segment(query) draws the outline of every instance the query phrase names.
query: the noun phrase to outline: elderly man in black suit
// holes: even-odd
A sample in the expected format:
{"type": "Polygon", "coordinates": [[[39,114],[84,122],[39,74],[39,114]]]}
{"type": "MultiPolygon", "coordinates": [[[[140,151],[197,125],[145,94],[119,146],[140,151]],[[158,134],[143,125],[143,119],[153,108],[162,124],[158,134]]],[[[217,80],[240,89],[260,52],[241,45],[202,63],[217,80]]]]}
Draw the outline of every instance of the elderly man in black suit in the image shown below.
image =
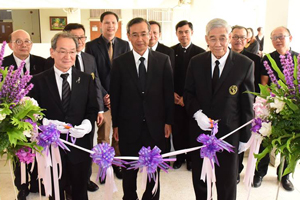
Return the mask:
{"type": "MultiPolygon", "coordinates": [[[[15,70],[20,66],[22,61],[25,61],[25,66],[23,69],[23,75],[27,71],[32,75],[34,75],[44,71],[44,67],[45,59],[41,57],[34,55],[30,54],[31,49],[32,47],[32,43],[30,35],[26,31],[19,29],[10,34],[8,40],[8,44],[10,48],[13,52],[11,55],[4,57],[2,65],[7,66],[13,65],[15,70]]],[[[28,179],[25,184],[21,184],[21,172],[19,163],[17,162],[14,169],[15,179],[15,184],[19,192],[17,196],[18,200],[25,200],[27,195],[29,194],[29,191],[34,193],[38,192],[37,171],[35,167],[32,173],[31,171],[30,173],[31,165],[27,165],[27,172],[30,176],[30,190],[29,185],[28,179]]]]}
{"type": "MultiPolygon", "coordinates": [[[[90,150],[93,146],[92,141],[93,133],[91,132],[92,126],[95,122],[99,108],[97,102],[95,84],[91,75],[82,72],[73,67],[76,57],[78,45],[77,40],[74,36],[66,32],[59,32],[52,38],[50,51],[51,56],[54,60],[54,67],[51,68],[38,75],[33,77],[32,82],[35,86],[30,92],[30,96],[36,99],[40,107],[45,109],[44,113],[46,118],[72,124],[76,128],[81,131],[73,132],[70,135],[76,138],[76,145],[90,150]]],[[[89,154],[74,147],[68,146],[71,152],[60,149],[62,164],[62,176],[59,181],[60,199],[64,199],[64,191],[69,184],[72,186],[72,200],[88,200],[87,189],[87,185],[89,177],[89,171],[91,159],[89,154]]],[[[66,134],[61,134],[60,138],[66,140],[66,134]]],[[[69,141],[72,141],[69,136],[69,141]]]]}
{"type": "MultiPolygon", "coordinates": [[[[115,35],[118,29],[118,23],[119,19],[116,13],[109,11],[105,11],[100,17],[101,27],[102,33],[99,38],[94,39],[86,44],[85,52],[90,54],[94,56],[96,60],[97,68],[100,80],[102,85],[104,89],[103,92],[105,108],[104,117],[103,123],[98,124],[98,143],[106,142],[110,144],[111,122],[110,99],[110,94],[109,89],[111,68],[113,60],[122,54],[130,51],[129,43],[119,38],[115,37],[115,35]]],[[[116,156],[120,155],[118,142],[112,138],[112,146],[115,150],[116,156]]],[[[121,168],[114,166],[114,171],[116,174],[117,178],[121,179],[122,177],[121,168]]]]}
{"type": "MultiPolygon", "coordinates": [[[[211,51],[196,56],[191,59],[187,73],[184,96],[184,100],[188,114],[190,118],[190,139],[192,146],[197,146],[201,145],[196,140],[199,135],[205,131],[210,130],[211,124],[209,118],[216,120],[220,120],[218,124],[219,130],[216,136],[219,138],[236,129],[253,118],[253,112],[252,108],[253,100],[253,95],[243,92],[248,91],[254,91],[254,69],[253,62],[246,57],[233,51],[228,48],[229,40],[230,27],[225,20],[216,18],[210,21],[206,27],[206,34],[205,39],[211,51]]],[[[234,153],[224,152],[217,154],[220,166],[215,165],[216,181],[217,191],[219,200],[232,200],[236,199],[236,182],[238,174],[238,153],[239,142],[246,143],[250,137],[250,127],[248,126],[225,139],[229,143],[234,146],[234,153]]],[[[203,160],[199,155],[199,151],[192,152],[192,164],[193,184],[197,200],[206,200],[208,195],[206,185],[200,178],[203,160]]]]}
{"type": "MultiPolygon", "coordinates": [[[[205,50],[193,44],[191,40],[193,33],[193,23],[184,20],[177,23],[176,27],[176,34],[178,38],[179,43],[171,47],[175,53],[175,65],[173,66],[174,76],[174,124],[172,128],[173,132],[172,137],[175,150],[179,150],[184,149],[189,147],[189,134],[188,136],[189,128],[189,123],[188,116],[185,109],[185,104],[183,100],[183,96],[184,86],[186,78],[186,73],[190,59],[194,56],[201,53],[205,52],[205,50]]],[[[180,168],[186,159],[187,163],[186,166],[189,171],[192,167],[190,153],[187,154],[181,154],[176,156],[177,160],[173,163],[173,168],[176,169],[180,168]]]]}
{"type": "MultiPolygon", "coordinates": [[[[99,110],[97,120],[97,124],[101,124],[103,120],[104,105],[102,92],[103,88],[99,79],[97,70],[97,66],[95,60],[93,56],[82,51],[85,47],[86,38],[85,33],[85,29],[83,25],[82,24],[74,23],[70,23],[65,26],[64,31],[66,31],[73,35],[78,41],[78,45],[76,59],[74,67],[75,67],[79,70],[92,75],[93,77],[96,88],[96,93],[99,110]]],[[[92,192],[98,190],[99,188],[93,181],[89,180],[88,183],[88,191],[92,192]]],[[[46,67],[47,69],[52,68],[54,63],[54,59],[50,57],[46,60],[46,67]]],[[[91,168],[90,171],[90,175],[92,171],[92,169],[91,168]]],[[[94,124],[93,126],[93,132],[94,130],[94,124]]]]}
{"type": "MultiPolygon", "coordinates": [[[[158,146],[164,153],[165,149],[165,138],[169,137],[171,133],[171,126],[173,115],[173,87],[172,70],[169,57],[164,54],[154,51],[149,51],[148,47],[149,39],[150,25],[144,18],[135,18],[127,23],[127,35],[133,47],[133,51],[124,54],[114,60],[112,69],[110,89],[113,130],[114,138],[119,141],[121,156],[138,156],[139,150],[143,147],[151,147],[158,146]]],[[[138,199],[136,191],[136,181],[138,170],[131,170],[123,169],[123,190],[124,194],[123,199],[128,200],[138,199]]],[[[155,181],[148,182],[142,199],[159,199],[159,182],[157,192],[152,195],[152,191],[155,181]]]]}
{"type": "MultiPolygon", "coordinates": [[[[247,33],[248,35],[247,28],[238,25],[234,26],[233,25],[230,36],[231,50],[246,56],[254,62],[254,78],[255,92],[259,92],[260,74],[260,66],[261,58],[257,55],[249,52],[244,49],[247,43],[247,33]]],[[[242,163],[244,157],[244,153],[240,153],[239,156],[239,166],[237,182],[238,184],[240,181],[240,174],[244,167],[242,163]]]]}

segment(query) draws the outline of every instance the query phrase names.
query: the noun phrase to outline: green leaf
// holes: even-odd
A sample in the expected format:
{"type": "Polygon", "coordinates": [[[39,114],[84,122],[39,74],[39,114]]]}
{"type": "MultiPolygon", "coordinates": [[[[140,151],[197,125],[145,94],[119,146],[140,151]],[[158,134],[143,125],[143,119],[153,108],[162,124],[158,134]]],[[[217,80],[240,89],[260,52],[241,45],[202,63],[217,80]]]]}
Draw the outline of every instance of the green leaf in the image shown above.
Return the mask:
{"type": "Polygon", "coordinates": [[[18,140],[23,141],[27,141],[27,140],[24,134],[23,135],[23,130],[16,130],[12,131],[8,131],[7,133],[9,138],[9,140],[12,146],[16,146],[16,145],[18,141],[18,140]]]}
{"type": "Polygon", "coordinates": [[[276,73],[277,73],[279,78],[284,82],[286,82],[285,77],[277,65],[275,61],[271,56],[270,54],[266,54],[266,55],[269,60],[271,64],[271,66],[276,73]]]}
{"type": "Polygon", "coordinates": [[[266,97],[270,95],[270,93],[269,86],[267,85],[263,85],[259,84],[260,92],[261,95],[266,97]]]}

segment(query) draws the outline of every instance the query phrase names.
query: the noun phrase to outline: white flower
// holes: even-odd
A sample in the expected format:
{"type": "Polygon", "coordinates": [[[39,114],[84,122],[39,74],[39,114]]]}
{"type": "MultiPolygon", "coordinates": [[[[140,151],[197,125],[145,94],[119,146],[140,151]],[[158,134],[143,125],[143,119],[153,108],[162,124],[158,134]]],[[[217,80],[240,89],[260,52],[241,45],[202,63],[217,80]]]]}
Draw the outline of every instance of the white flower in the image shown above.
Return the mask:
{"type": "Polygon", "coordinates": [[[285,105],[285,104],[286,103],[281,100],[277,98],[275,98],[274,101],[274,103],[270,103],[270,107],[273,108],[277,109],[276,110],[276,113],[278,113],[282,111],[285,105]]]}
{"type": "Polygon", "coordinates": [[[37,101],[33,98],[32,98],[25,96],[20,100],[21,105],[22,104],[23,104],[27,101],[31,101],[33,105],[38,106],[38,105],[37,101]]]}
{"type": "MultiPolygon", "coordinates": [[[[0,121],[4,120],[6,118],[6,114],[1,114],[0,115],[0,121]]],[[[1,113],[1,111],[4,109],[0,109],[0,112],[1,113]]]]}
{"type": "Polygon", "coordinates": [[[271,133],[272,125],[271,127],[271,122],[266,123],[268,122],[264,122],[263,121],[262,126],[259,131],[260,132],[262,136],[267,137],[269,137],[271,133]]]}
{"type": "Polygon", "coordinates": [[[27,130],[23,131],[23,133],[25,136],[30,138],[31,136],[31,131],[27,130]]]}

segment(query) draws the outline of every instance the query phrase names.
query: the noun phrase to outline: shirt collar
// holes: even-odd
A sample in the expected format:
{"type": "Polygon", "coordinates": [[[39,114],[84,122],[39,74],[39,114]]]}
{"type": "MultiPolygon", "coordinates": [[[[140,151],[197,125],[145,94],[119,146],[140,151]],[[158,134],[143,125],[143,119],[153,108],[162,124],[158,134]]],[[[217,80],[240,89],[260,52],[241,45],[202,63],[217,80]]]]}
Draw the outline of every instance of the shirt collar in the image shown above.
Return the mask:
{"type": "Polygon", "coordinates": [[[60,71],[54,64],[54,71],[56,75],[60,77],[61,74],[64,74],[69,73],[69,76],[71,76],[72,68],[71,66],[70,69],[66,72],[64,72],[60,71]]]}
{"type": "Polygon", "coordinates": [[[225,54],[219,59],[216,58],[213,54],[212,52],[211,55],[212,55],[211,58],[212,63],[215,63],[216,60],[219,60],[220,64],[220,66],[225,66],[226,61],[228,57],[230,50],[229,48],[228,48],[225,54]]]}
{"type": "Polygon", "coordinates": [[[158,41],[153,47],[149,47],[154,51],[156,51],[158,45],[158,41]]]}
{"type": "MultiPolygon", "coordinates": [[[[110,41],[106,39],[102,34],[102,37],[104,40],[106,44],[107,45],[108,45],[110,41]]],[[[115,37],[111,40],[112,41],[112,45],[113,43],[114,45],[115,37]]]]}
{"type": "Polygon", "coordinates": [[[142,56],[135,51],[134,49],[132,50],[133,52],[134,57],[136,65],[138,66],[139,61],[140,57],[144,57],[145,59],[145,63],[147,63],[149,52],[149,50],[148,47],[142,56]]]}
{"type": "MultiPolygon", "coordinates": [[[[23,60],[20,59],[16,56],[15,55],[14,53],[13,56],[17,65],[18,68],[21,64],[23,60]]],[[[27,70],[30,64],[30,55],[24,60],[25,62],[27,70]]]]}
{"type": "Polygon", "coordinates": [[[185,47],[184,47],[180,44],[181,47],[185,49],[188,49],[190,46],[192,42],[190,42],[189,45],[188,45],[185,47]]]}

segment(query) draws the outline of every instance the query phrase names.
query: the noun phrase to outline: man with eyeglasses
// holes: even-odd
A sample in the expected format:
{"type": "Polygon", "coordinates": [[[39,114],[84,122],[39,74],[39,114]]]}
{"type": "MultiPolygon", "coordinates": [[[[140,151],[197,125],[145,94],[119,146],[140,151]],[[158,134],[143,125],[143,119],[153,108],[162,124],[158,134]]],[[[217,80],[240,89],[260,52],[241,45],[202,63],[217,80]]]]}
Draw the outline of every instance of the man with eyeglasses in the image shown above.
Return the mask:
{"type": "MultiPolygon", "coordinates": [[[[261,58],[257,55],[249,52],[245,50],[245,47],[247,43],[247,33],[248,35],[247,28],[237,25],[232,27],[232,30],[230,36],[231,50],[246,56],[247,57],[251,59],[254,63],[254,68],[255,66],[254,73],[254,78],[255,92],[259,92],[260,74],[260,68],[261,58]]],[[[239,172],[237,180],[237,183],[241,182],[240,181],[240,174],[244,167],[243,164],[244,153],[240,153],[239,156],[239,172]]]]}
{"type": "MultiPolygon", "coordinates": [[[[118,29],[119,18],[117,14],[110,11],[106,11],[100,15],[101,29],[102,33],[99,38],[94,39],[86,44],[85,52],[90,54],[94,56],[96,60],[97,68],[100,80],[102,85],[104,89],[103,91],[105,110],[104,115],[104,119],[102,123],[98,125],[98,143],[102,143],[104,142],[110,144],[115,149],[116,157],[120,155],[118,142],[113,138],[110,143],[111,125],[110,96],[109,88],[110,84],[110,77],[111,67],[114,59],[123,54],[130,51],[129,43],[115,36],[118,29]]],[[[113,166],[114,171],[118,179],[122,179],[122,172],[121,167],[113,166]]],[[[100,183],[103,183],[100,179],[100,183]]]]}
{"type": "MultiPolygon", "coordinates": [[[[51,46],[50,53],[54,61],[53,67],[32,78],[32,82],[35,87],[30,91],[29,96],[35,98],[39,104],[44,109],[45,118],[52,120],[57,120],[62,124],[70,124],[73,126],[69,130],[68,140],[66,134],[60,134],[60,138],[71,142],[72,138],[76,138],[76,145],[88,149],[93,148],[92,139],[93,137],[92,126],[95,122],[99,110],[96,95],[96,91],[93,77],[89,74],[80,71],[72,67],[75,63],[78,46],[77,40],[74,36],[67,32],[58,32],[51,40],[51,46]]],[[[62,176],[59,180],[59,193],[52,192],[52,196],[48,199],[65,199],[65,191],[70,185],[72,189],[71,194],[72,200],[88,200],[87,187],[90,174],[89,172],[91,161],[90,154],[71,146],[67,145],[70,151],[66,151],[60,148],[59,149],[62,165],[62,176]]]]}
{"type": "MultiPolygon", "coordinates": [[[[151,147],[151,149],[155,146],[160,147],[161,153],[165,153],[165,138],[169,137],[171,133],[171,124],[173,121],[173,107],[174,97],[172,70],[170,60],[167,55],[154,51],[150,51],[148,47],[150,38],[149,33],[151,29],[150,25],[147,20],[140,18],[134,18],[127,23],[127,36],[133,47],[133,50],[120,56],[114,60],[111,75],[110,91],[113,129],[113,137],[119,141],[121,156],[137,156],[142,147],[151,147]]],[[[136,192],[137,189],[136,182],[138,170],[132,169],[123,169],[123,191],[124,193],[123,200],[134,200],[139,199],[136,192]]],[[[157,178],[157,191],[153,193],[155,185],[155,178],[147,179],[147,186],[142,199],[149,199],[158,200],[160,192],[159,185],[159,170],[155,175],[157,178]]]]}
{"type": "MultiPolygon", "coordinates": [[[[185,149],[189,147],[189,138],[188,134],[189,130],[189,123],[188,116],[185,109],[185,104],[183,100],[183,96],[184,86],[186,78],[186,73],[190,59],[194,56],[201,53],[206,51],[192,43],[191,39],[193,34],[193,23],[184,20],[177,23],[175,29],[176,33],[179,43],[171,47],[174,51],[175,55],[175,65],[173,66],[174,84],[174,124],[172,127],[172,137],[174,148],[176,150],[185,149]]],[[[173,169],[179,169],[186,160],[186,167],[189,172],[192,168],[190,153],[186,154],[181,154],[176,156],[176,160],[173,164],[173,169]]]]}
{"type": "MultiPolygon", "coordinates": [[[[261,83],[264,85],[271,83],[268,73],[263,64],[264,61],[267,61],[270,67],[272,67],[270,59],[273,59],[276,63],[279,69],[283,72],[283,68],[280,61],[280,55],[286,55],[289,50],[293,57],[298,55],[298,53],[291,50],[290,45],[292,40],[292,36],[288,28],[284,27],[285,26],[281,26],[274,29],[271,33],[271,38],[273,46],[276,49],[273,52],[264,56],[261,63],[261,83]]],[[[269,155],[266,155],[259,163],[256,171],[253,182],[253,187],[260,187],[264,176],[267,174],[268,167],[270,160],[269,155]]],[[[282,177],[281,183],[284,189],[288,191],[293,191],[294,189],[293,184],[289,178],[290,173],[282,177]]],[[[275,75],[278,81],[278,75],[276,71],[272,68],[275,75]]],[[[261,152],[265,149],[261,144],[260,151],[261,152]]],[[[284,169],[285,171],[287,165],[285,161],[284,169]]],[[[277,169],[277,176],[279,173],[279,166],[277,169]]]]}
{"type": "MultiPolygon", "coordinates": [[[[44,67],[45,59],[41,57],[34,55],[30,54],[31,49],[33,44],[30,36],[25,30],[19,29],[10,34],[8,40],[8,44],[10,48],[13,52],[11,55],[4,57],[2,65],[7,66],[13,65],[16,70],[21,64],[23,60],[25,63],[22,74],[26,72],[32,75],[34,75],[44,71],[44,67]]],[[[15,185],[19,191],[17,196],[18,200],[25,200],[27,195],[31,192],[35,193],[39,191],[38,186],[37,175],[37,171],[36,166],[32,172],[30,171],[31,167],[31,164],[27,166],[27,170],[28,176],[25,184],[21,184],[21,173],[20,164],[21,163],[17,162],[14,169],[15,179],[15,185]],[[28,188],[30,184],[30,189],[28,188]],[[30,178],[30,183],[29,181],[30,178]]]]}
{"type": "MultiPolygon", "coordinates": [[[[233,51],[228,48],[229,42],[230,27],[226,21],[222,19],[217,18],[208,22],[206,29],[206,34],[205,39],[211,51],[194,56],[191,60],[187,72],[186,82],[184,92],[184,100],[186,109],[190,119],[190,140],[192,147],[202,145],[197,142],[197,137],[202,133],[211,134],[212,123],[218,120],[218,131],[215,137],[220,138],[224,136],[249,121],[253,119],[253,111],[252,107],[254,99],[252,94],[244,93],[247,91],[254,91],[254,70],[253,61],[246,57],[233,51]]],[[[237,187],[236,181],[238,174],[238,148],[241,143],[246,143],[251,136],[250,125],[225,139],[225,141],[234,146],[232,153],[225,151],[217,155],[219,166],[215,164],[216,183],[218,200],[235,200],[237,187]]],[[[205,200],[212,194],[207,194],[207,185],[206,180],[200,180],[203,161],[204,159],[199,156],[199,151],[194,151],[191,156],[192,158],[192,168],[193,184],[197,200],[205,200]]]]}

